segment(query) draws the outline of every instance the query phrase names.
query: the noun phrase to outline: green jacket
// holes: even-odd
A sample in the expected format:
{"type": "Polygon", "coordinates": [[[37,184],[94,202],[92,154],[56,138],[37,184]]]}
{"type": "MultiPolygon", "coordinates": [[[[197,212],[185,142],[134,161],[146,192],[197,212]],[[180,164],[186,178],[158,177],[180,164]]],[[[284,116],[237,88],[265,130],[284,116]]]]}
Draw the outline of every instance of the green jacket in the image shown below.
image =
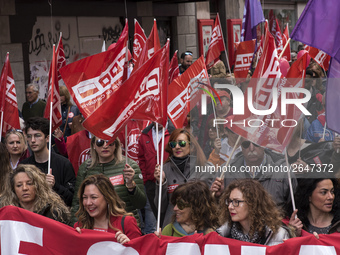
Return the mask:
{"type": "MultiPolygon", "coordinates": [[[[182,233],[178,230],[174,224],[175,223],[171,223],[167,225],[166,225],[162,231],[162,235],[168,236],[181,237],[186,236],[186,235],[182,233]]],[[[205,235],[209,233],[214,231],[214,229],[210,228],[206,228],[205,230],[201,231],[197,231],[197,233],[203,233],[205,235]]],[[[188,235],[192,235],[194,233],[192,233],[188,235]]]]}
{"type": "MultiPolygon", "coordinates": [[[[78,191],[83,180],[88,176],[96,174],[103,174],[109,178],[115,176],[123,175],[123,170],[125,166],[125,159],[124,156],[122,162],[117,164],[115,159],[109,163],[99,164],[89,169],[90,162],[91,159],[86,160],[79,168],[78,173],[76,178],[75,191],[72,203],[71,213],[71,217],[72,225],[77,222],[77,218],[74,214],[78,211],[79,207],[78,191]]],[[[136,184],[136,188],[133,192],[129,192],[125,184],[114,185],[115,190],[119,196],[125,203],[127,212],[132,212],[139,225],[140,221],[137,209],[143,209],[146,203],[146,198],[141,171],[135,161],[128,159],[128,163],[135,171],[134,180],[136,184]]]]}

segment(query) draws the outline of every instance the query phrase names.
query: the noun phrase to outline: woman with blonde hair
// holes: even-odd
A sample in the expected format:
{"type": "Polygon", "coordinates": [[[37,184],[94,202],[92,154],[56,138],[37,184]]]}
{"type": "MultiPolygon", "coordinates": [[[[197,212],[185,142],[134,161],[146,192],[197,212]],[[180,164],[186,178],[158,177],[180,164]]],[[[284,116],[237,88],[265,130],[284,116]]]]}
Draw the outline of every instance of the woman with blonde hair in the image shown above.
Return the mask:
{"type": "Polygon", "coordinates": [[[82,183],[78,192],[79,204],[79,209],[76,214],[79,220],[74,226],[80,233],[80,228],[87,229],[91,229],[105,232],[114,233],[118,242],[122,244],[142,235],[140,230],[137,225],[137,222],[132,213],[127,213],[125,210],[125,204],[117,194],[109,178],[102,174],[95,175],[92,175],[86,178],[82,183]]]}
{"type": "MultiPolygon", "coordinates": [[[[118,137],[112,144],[105,140],[96,137],[92,137],[91,142],[91,158],[85,161],[79,168],[77,175],[75,189],[75,194],[79,189],[82,182],[88,176],[101,173],[108,177],[113,185],[119,197],[125,202],[127,211],[133,213],[138,223],[139,221],[139,215],[137,209],[143,209],[146,203],[146,196],[144,190],[143,180],[141,172],[136,162],[128,158],[128,164],[125,163],[125,157],[122,156],[121,144],[118,137]]],[[[75,214],[79,207],[79,201],[76,195],[73,198],[71,213],[72,213],[72,223],[76,222],[75,214]]]]}
{"type": "Polygon", "coordinates": [[[283,242],[283,240],[291,237],[290,231],[282,223],[281,219],[281,214],[272,198],[269,194],[258,181],[247,179],[233,181],[229,185],[220,198],[220,223],[224,224],[216,230],[221,236],[248,242],[266,245],[275,245],[283,242]]]}
{"type": "Polygon", "coordinates": [[[48,184],[46,180],[45,174],[40,171],[36,166],[27,164],[29,165],[19,165],[9,177],[9,185],[7,185],[0,199],[0,208],[9,205],[17,206],[63,223],[68,224],[69,222],[69,210],[58,194],[54,192],[48,184]]]}
{"type": "Polygon", "coordinates": [[[27,142],[22,130],[18,129],[11,129],[6,132],[5,139],[5,144],[9,154],[10,158],[10,162],[12,169],[15,169],[21,160],[25,159],[29,156],[29,152],[27,148],[27,142]]]}

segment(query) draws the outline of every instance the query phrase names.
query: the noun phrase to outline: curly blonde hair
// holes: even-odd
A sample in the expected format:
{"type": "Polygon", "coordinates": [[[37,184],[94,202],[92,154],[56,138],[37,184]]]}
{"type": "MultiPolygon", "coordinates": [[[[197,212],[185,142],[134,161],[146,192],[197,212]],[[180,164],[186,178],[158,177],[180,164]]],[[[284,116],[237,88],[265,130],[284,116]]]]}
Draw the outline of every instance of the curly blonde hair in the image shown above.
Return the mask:
{"type": "MultiPolygon", "coordinates": [[[[207,184],[202,181],[191,181],[184,184],[179,185],[174,191],[171,198],[171,203],[175,206],[177,202],[177,199],[181,199],[190,205],[191,211],[191,220],[195,225],[196,230],[203,229],[211,228],[215,229],[218,225],[217,208],[211,193],[207,184]]],[[[175,220],[175,214],[173,217],[173,223],[175,220]]]]}
{"type": "MultiPolygon", "coordinates": [[[[133,213],[127,213],[125,209],[125,204],[120,198],[116,192],[109,178],[102,174],[95,174],[97,175],[92,175],[88,177],[82,182],[78,192],[79,204],[79,208],[75,215],[78,217],[79,225],[81,228],[88,229],[93,229],[94,225],[94,218],[90,216],[84,207],[83,202],[83,196],[85,189],[85,187],[92,184],[95,185],[104,197],[108,205],[108,209],[107,214],[108,220],[112,216],[116,217],[126,215],[133,216],[133,213]]],[[[109,227],[114,230],[118,232],[118,229],[114,228],[109,220],[109,227]]]]}
{"type": "Polygon", "coordinates": [[[250,229],[249,234],[251,237],[256,231],[263,235],[267,226],[276,234],[282,224],[281,219],[282,219],[280,210],[277,207],[271,196],[258,181],[253,180],[249,179],[243,179],[231,182],[220,198],[220,223],[221,225],[227,222],[232,223],[232,222],[228,206],[225,201],[230,198],[231,193],[235,188],[242,192],[245,203],[248,205],[250,229]]]}
{"type": "Polygon", "coordinates": [[[36,166],[28,164],[26,165],[19,164],[17,168],[10,174],[9,181],[9,187],[6,188],[0,200],[0,207],[3,207],[9,205],[20,207],[20,202],[15,192],[15,177],[20,173],[26,173],[32,182],[35,189],[35,195],[36,193],[33,210],[36,214],[46,207],[46,205],[51,205],[51,212],[55,220],[60,219],[65,223],[69,222],[70,216],[69,210],[63,201],[58,194],[54,192],[48,184],[46,180],[45,174],[40,171],[36,166]]]}

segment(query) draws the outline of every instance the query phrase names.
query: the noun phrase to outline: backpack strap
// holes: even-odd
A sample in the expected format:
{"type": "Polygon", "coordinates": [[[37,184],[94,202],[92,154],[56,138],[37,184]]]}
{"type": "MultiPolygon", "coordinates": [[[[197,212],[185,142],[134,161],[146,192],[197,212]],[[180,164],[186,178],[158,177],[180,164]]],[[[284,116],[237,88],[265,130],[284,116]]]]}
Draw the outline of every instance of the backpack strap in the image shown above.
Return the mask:
{"type": "Polygon", "coordinates": [[[123,215],[122,218],[121,222],[122,230],[123,234],[125,234],[124,227],[124,220],[126,216],[127,215],[123,215]]]}

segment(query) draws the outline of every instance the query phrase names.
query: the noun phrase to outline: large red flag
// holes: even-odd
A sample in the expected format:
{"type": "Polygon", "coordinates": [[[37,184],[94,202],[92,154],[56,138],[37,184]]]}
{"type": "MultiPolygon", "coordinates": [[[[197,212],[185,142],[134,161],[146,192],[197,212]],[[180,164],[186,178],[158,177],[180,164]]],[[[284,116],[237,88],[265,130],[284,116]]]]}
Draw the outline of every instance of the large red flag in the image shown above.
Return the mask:
{"type": "Polygon", "coordinates": [[[86,118],[92,113],[112,95],[121,85],[123,77],[126,52],[126,47],[128,36],[128,23],[126,23],[125,27],[117,43],[112,49],[106,51],[80,60],[70,64],[60,69],[60,72],[65,83],[74,101],[85,118],[86,118]]]}
{"type": "Polygon", "coordinates": [[[88,131],[101,138],[107,140],[112,141],[117,137],[119,132],[126,124],[129,119],[149,120],[157,122],[165,126],[167,121],[166,108],[167,104],[166,99],[168,80],[169,56],[169,41],[167,44],[152,57],[140,68],[130,76],[128,80],[122,84],[122,86],[111,95],[109,99],[105,102],[84,121],[83,125],[88,131]]]}
{"type": "Polygon", "coordinates": [[[222,31],[220,23],[219,15],[217,14],[214,27],[212,33],[208,50],[206,55],[206,59],[205,63],[207,67],[207,69],[210,69],[219,59],[221,52],[225,51],[225,47],[224,44],[222,31]]]}
{"type": "Polygon", "coordinates": [[[0,83],[0,98],[1,114],[3,115],[1,136],[4,137],[7,130],[12,129],[20,129],[20,125],[19,118],[17,101],[15,85],[13,77],[12,71],[9,60],[9,53],[7,53],[6,60],[3,67],[1,74],[0,83]]]}
{"type": "Polygon", "coordinates": [[[283,43],[283,39],[281,38],[283,38],[279,24],[277,19],[275,20],[276,26],[275,33],[274,38],[275,36],[275,44],[277,48],[277,53],[279,57],[282,51],[284,46],[283,43]]]}
{"type": "Polygon", "coordinates": [[[197,60],[180,76],[176,79],[169,85],[168,92],[168,115],[172,122],[176,128],[182,128],[187,116],[187,115],[200,99],[202,92],[199,88],[203,84],[211,85],[210,84],[207,71],[204,61],[204,57],[202,56],[197,60]]]}
{"type": "Polygon", "coordinates": [[[62,34],[60,31],[60,36],[57,48],[56,50],[57,54],[57,64],[58,76],[58,80],[59,82],[62,78],[59,71],[62,67],[66,66],[66,60],[63,46],[62,39],[62,34]]]}
{"type": "Polygon", "coordinates": [[[57,61],[57,57],[58,53],[55,51],[55,47],[54,45],[53,52],[53,56],[50,69],[49,72],[49,85],[48,96],[46,105],[44,113],[44,118],[50,119],[50,115],[51,101],[53,102],[52,105],[52,132],[56,129],[62,124],[61,105],[60,95],[59,91],[58,78],[57,61]]]}
{"type": "Polygon", "coordinates": [[[134,67],[133,73],[134,72],[138,70],[138,69],[160,49],[160,44],[158,32],[157,28],[156,19],[154,19],[154,24],[150,34],[147,40],[146,41],[142,51],[134,67]]]}
{"type": "Polygon", "coordinates": [[[134,20],[135,22],[134,38],[133,45],[133,63],[136,64],[137,60],[139,57],[144,47],[146,40],[147,39],[143,29],[142,28],[136,19],[134,20]]]}
{"type": "MultiPolygon", "coordinates": [[[[301,115],[301,111],[294,105],[290,104],[285,108],[286,114],[281,107],[281,99],[283,93],[289,100],[298,100],[298,94],[294,93],[285,93],[285,89],[289,87],[295,87],[299,88],[302,86],[294,80],[295,84],[291,84],[281,73],[274,38],[267,29],[264,45],[264,51],[255,70],[250,83],[244,96],[245,109],[245,113],[241,115],[237,115],[231,116],[228,120],[228,124],[233,131],[259,145],[282,152],[289,142],[295,125],[301,115]],[[252,99],[250,103],[246,104],[248,98],[252,99]]],[[[234,101],[241,101],[234,96],[234,101]]]]}
{"type": "Polygon", "coordinates": [[[178,58],[177,56],[178,50],[176,50],[171,60],[169,70],[169,84],[179,76],[179,71],[178,58]]]}
{"type": "Polygon", "coordinates": [[[239,43],[238,44],[236,52],[236,58],[235,62],[234,73],[236,81],[237,84],[242,82],[246,80],[247,75],[251,64],[255,49],[255,45],[256,41],[254,38],[253,40],[241,42],[239,43]]]}
{"type": "MultiPolygon", "coordinates": [[[[284,48],[286,44],[289,38],[288,22],[287,24],[282,37],[282,44],[284,48]]],[[[288,61],[291,61],[291,56],[290,43],[288,43],[288,44],[285,51],[284,52],[282,56],[284,58],[288,61]]]]}
{"type": "Polygon", "coordinates": [[[331,56],[327,54],[323,51],[318,49],[311,46],[307,46],[306,45],[305,50],[307,50],[310,56],[311,57],[326,71],[328,70],[330,61],[331,60],[331,56]]]}

